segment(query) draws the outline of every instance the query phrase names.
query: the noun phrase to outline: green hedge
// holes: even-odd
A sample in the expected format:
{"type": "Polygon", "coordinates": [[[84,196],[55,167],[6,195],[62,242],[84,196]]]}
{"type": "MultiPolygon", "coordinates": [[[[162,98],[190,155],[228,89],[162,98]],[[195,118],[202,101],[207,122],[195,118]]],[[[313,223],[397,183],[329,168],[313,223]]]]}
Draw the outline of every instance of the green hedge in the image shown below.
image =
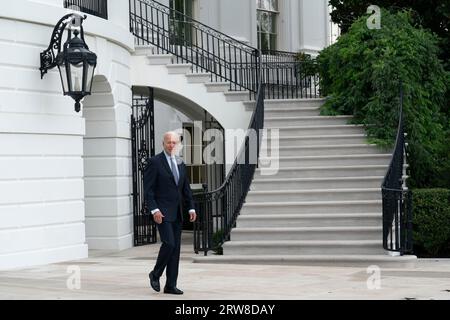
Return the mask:
{"type": "Polygon", "coordinates": [[[321,89],[327,100],[322,109],[322,114],[343,114],[354,115],[354,121],[366,125],[366,130],[371,141],[380,145],[392,146],[397,132],[400,82],[404,93],[403,107],[406,130],[408,134],[409,152],[410,178],[408,183],[411,188],[450,188],[450,117],[448,96],[450,85],[450,74],[444,70],[443,63],[439,58],[438,38],[427,30],[415,27],[411,22],[410,12],[391,13],[382,9],[381,18],[381,29],[368,29],[366,24],[367,16],[362,17],[353,24],[348,32],[339,37],[336,43],[324,49],[318,57],[321,80],[321,89]]]}
{"type": "Polygon", "coordinates": [[[450,189],[416,189],[412,191],[413,193],[413,234],[414,250],[416,255],[424,257],[450,257],[450,189]]]}

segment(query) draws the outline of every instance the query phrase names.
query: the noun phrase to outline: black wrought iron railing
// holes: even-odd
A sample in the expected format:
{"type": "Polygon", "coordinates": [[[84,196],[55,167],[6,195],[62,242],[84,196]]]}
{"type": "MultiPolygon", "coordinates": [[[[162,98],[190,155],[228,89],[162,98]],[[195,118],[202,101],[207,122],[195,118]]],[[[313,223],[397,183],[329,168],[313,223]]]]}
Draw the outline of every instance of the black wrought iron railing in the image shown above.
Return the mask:
{"type": "Polygon", "coordinates": [[[258,50],[223,33],[203,24],[184,14],[168,7],[156,1],[148,0],[129,0],[130,6],[130,31],[134,34],[137,45],[152,45],[156,54],[169,53],[174,55],[176,63],[191,63],[193,72],[210,72],[212,82],[228,82],[232,91],[249,91],[256,95],[258,88],[258,76],[259,54],[258,50]]]}
{"type": "Polygon", "coordinates": [[[290,52],[269,50],[262,51],[262,80],[265,84],[265,99],[288,99],[311,98],[320,98],[320,92],[318,68],[318,64],[316,60],[312,59],[307,55],[290,52]],[[301,60],[302,57],[308,59],[301,60]]]}
{"type": "Polygon", "coordinates": [[[297,53],[285,51],[273,50],[272,50],[265,49],[261,50],[262,57],[262,61],[265,62],[293,62],[297,60],[297,53]]]}
{"type": "Polygon", "coordinates": [[[194,224],[194,249],[196,253],[203,252],[206,256],[208,251],[216,249],[229,239],[231,231],[235,224],[250,187],[257,165],[264,119],[264,84],[261,83],[257,95],[256,108],[253,114],[251,122],[242,146],[237,157],[222,186],[218,189],[210,192],[199,194],[195,196],[196,209],[198,213],[198,219],[194,224]]]}
{"type": "Polygon", "coordinates": [[[406,153],[406,149],[403,112],[403,89],[401,85],[400,87],[399,124],[392,158],[388,169],[382,184],[383,231],[383,246],[385,250],[396,252],[402,254],[407,253],[412,251],[412,195],[411,191],[407,189],[404,177],[404,168],[406,153]]]}
{"type": "Polygon", "coordinates": [[[243,91],[249,91],[256,101],[256,107],[251,119],[243,144],[223,184],[216,190],[194,194],[198,219],[194,224],[194,249],[197,253],[203,250],[205,254],[228,239],[249,189],[258,161],[261,137],[264,119],[264,86],[262,82],[261,65],[261,58],[259,50],[236,40],[156,1],[148,0],[130,0],[130,29],[135,37],[136,45],[152,45],[155,54],[168,53],[172,54],[177,63],[192,63],[192,72],[210,72],[212,82],[226,81],[230,83],[230,90],[243,91]]]}
{"type": "Polygon", "coordinates": [[[141,88],[140,92],[133,86],[132,110],[131,119],[131,143],[132,159],[133,209],[133,215],[134,227],[133,225],[134,245],[137,246],[144,245],[156,242],[156,226],[151,217],[148,213],[148,209],[145,204],[144,195],[144,185],[143,177],[148,158],[155,155],[154,122],[154,92],[153,88],[147,87],[141,88]]]}
{"type": "Polygon", "coordinates": [[[78,11],[93,15],[104,19],[108,19],[108,13],[107,0],[64,0],[64,8],[67,8],[78,11]]]}
{"type": "Polygon", "coordinates": [[[266,99],[288,99],[311,98],[320,98],[319,79],[317,71],[317,63],[314,61],[307,62],[297,61],[292,62],[263,62],[262,67],[263,81],[266,87],[266,91],[265,95],[266,99]]]}

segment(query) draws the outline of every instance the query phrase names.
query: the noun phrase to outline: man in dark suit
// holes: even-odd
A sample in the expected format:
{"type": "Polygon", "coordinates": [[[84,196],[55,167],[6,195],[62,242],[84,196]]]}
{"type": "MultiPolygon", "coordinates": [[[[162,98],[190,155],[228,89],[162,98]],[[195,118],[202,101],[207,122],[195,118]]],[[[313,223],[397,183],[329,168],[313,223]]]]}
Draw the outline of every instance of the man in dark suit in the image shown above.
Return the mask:
{"type": "Polygon", "coordinates": [[[166,284],[164,288],[164,293],[177,294],[183,294],[183,292],[176,287],[178,274],[183,214],[183,209],[188,209],[191,223],[196,220],[196,214],[189,182],[186,172],[186,166],[175,154],[180,141],[179,135],[174,132],[167,132],[163,138],[163,145],[164,151],[150,159],[144,173],[144,195],[147,207],[153,216],[154,221],[156,222],[162,244],[160,249],[155,267],[149,274],[150,284],[153,289],[158,292],[160,291],[159,279],[166,268],[166,284]]]}

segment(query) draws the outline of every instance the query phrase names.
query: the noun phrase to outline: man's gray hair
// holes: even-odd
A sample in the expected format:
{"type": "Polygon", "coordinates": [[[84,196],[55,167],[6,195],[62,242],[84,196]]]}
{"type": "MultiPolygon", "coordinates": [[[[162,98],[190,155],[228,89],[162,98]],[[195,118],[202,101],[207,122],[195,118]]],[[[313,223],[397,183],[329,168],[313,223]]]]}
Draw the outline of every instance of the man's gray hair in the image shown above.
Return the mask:
{"type": "Polygon", "coordinates": [[[173,131],[169,131],[165,133],[164,132],[163,138],[163,142],[165,141],[166,137],[171,136],[175,136],[179,143],[180,141],[180,136],[177,132],[173,131]]]}

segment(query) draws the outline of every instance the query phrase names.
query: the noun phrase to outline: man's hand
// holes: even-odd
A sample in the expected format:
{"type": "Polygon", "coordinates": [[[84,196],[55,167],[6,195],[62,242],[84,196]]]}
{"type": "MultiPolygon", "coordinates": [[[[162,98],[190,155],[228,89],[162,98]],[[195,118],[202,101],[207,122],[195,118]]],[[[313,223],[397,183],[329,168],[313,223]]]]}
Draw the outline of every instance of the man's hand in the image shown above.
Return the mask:
{"type": "Polygon", "coordinates": [[[195,212],[191,212],[189,213],[190,217],[190,222],[195,222],[195,221],[197,217],[196,213],[195,212]]]}
{"type": "Polygon", "coordinates": [[[162,211],[158,211],[154,213],[153,216],[154,221],[158,224],[161,224],[162,222],[162,220],[164,216],[161,212],[162,211]]]}

